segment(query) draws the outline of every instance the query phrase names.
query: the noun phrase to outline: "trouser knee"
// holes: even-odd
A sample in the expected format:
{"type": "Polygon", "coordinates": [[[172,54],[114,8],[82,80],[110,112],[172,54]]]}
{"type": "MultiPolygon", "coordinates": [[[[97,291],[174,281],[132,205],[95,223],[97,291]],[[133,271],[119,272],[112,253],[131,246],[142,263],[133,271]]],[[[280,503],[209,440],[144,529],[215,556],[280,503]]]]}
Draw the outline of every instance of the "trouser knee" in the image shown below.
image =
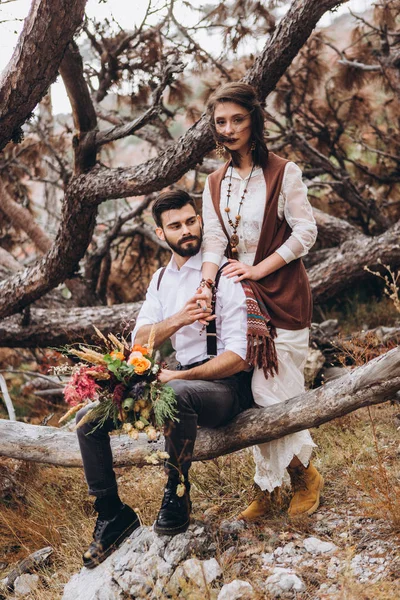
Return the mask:
{"type": "Polygon", "coordinates": [[[182,380],[173,380],[167,384],[174,390],[176,399],[177,409],[179,413],[184,414],[190,414],[195,412],[195,404],[193,395],[190,387],[190,383],[182,380]]]}

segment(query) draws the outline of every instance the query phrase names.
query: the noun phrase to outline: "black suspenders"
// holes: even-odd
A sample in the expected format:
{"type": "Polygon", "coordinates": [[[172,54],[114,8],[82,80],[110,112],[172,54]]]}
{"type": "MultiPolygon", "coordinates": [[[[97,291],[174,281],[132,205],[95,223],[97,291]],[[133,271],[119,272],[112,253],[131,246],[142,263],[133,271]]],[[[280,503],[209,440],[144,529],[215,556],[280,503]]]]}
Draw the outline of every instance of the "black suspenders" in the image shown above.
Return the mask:
{"type": "MultiPolygon", "coordinates": [[[[217,346],[216,323],[215,319],[208,323],[206,328],[206,332],[207,354],[212,357],[217,355],[217,346]]],[[[216,294],[222,270],[228,263],[226,263],[221,267],[220,267],[216,275],[215,281],[215,285],[211,308],[212,308],[212,315],[215,315],[216,294]]],[[[158,279],[157,286],[157,291],[159,291],[160,285],[166,269],[166,267],[163,267],[160,272],[158,279]]]]}

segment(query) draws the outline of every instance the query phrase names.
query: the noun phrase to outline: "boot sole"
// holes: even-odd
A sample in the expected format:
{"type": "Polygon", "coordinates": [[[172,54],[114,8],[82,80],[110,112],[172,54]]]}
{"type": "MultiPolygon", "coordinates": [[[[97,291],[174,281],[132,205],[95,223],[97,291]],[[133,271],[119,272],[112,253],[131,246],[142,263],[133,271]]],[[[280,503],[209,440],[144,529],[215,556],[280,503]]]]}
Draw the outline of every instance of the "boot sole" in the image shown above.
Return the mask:
{"type": "Polygon", "coordinates": [[[318,508],[320,504],[320,495],[322,490],[324,486],[324,479],[320,474],[320,479],[318,487],[318,496],[316,501],[312,507],[303,513],[298,514],[294,515],[289,515],[290,518],[302,517],[304,515],[312,515],[318,508]]]}
{"type": "Polygon", "coordinates": [[[179,526],[175,527],[168,528],[166,527],[161,527],[157,525],[157,522],[154,523],[153,528],[155,532],[159,535],[166,535],[173,536],[184,532],[188,529],[190,522],[190,517],[185,523],[179,526]]]}
{"type": "Polygon", "coordinates": [[[84,567],[91,569],[96,567],[112,554],[125,539],[135,530],[140,526],[140,522],[137,518],[128,528],[124,530],[113,544],[103,553],[98,557],[89,561],[83,561],[84,567]]]}

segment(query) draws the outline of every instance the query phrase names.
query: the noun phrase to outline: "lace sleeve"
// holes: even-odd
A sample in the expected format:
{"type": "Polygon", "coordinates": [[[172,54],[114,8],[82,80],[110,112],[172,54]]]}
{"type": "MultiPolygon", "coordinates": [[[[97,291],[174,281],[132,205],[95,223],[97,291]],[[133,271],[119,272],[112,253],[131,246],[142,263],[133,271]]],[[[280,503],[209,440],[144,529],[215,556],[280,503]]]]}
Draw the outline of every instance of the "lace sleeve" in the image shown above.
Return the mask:
{"type": "Polygon", "coordinates": [[[209,186],[208,179],[207,177],[203,193],[203,217],[204,231],[202,249],[202,254],[203,262],[211,262],[219,266],[225,251],[227,243],[226,237],[214,207],[211,196],[209,186]]]}
{"type": "Polygon", "coordinates": [[[292,230],[292,234],[281,247],[277,249],[277,253],[288,263],[307,254],[316,241],[317,233],[317,227],[313,214],[311,205],[307,198],[307,188],[302,179],[302,173],[299,167],[295,163],[289,162],[286,167],[282,187],[282,194],[284,198],[284,217],[292,230]]]}

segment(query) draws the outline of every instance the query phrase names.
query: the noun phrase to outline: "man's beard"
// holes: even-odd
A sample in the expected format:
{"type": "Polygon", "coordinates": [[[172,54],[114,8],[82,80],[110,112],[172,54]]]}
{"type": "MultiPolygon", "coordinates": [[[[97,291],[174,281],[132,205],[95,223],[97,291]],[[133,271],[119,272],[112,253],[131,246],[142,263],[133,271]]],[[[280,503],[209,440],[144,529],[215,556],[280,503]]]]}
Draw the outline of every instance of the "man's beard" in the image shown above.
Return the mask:
{"type": "Polygon", "coordinates": [[[179,240],[177,244],[170,242],[164,232],[165,240],[172,251],[182,257],[188,257],[195,256],[199,251],[201,246],[202,240],[202,231],[199,236],[195,236],[193,235],[187,236],[179,240]],[[186,247],[182,247],[182,243],[187,242],[192,241],[194,245],[186,247]]]}

